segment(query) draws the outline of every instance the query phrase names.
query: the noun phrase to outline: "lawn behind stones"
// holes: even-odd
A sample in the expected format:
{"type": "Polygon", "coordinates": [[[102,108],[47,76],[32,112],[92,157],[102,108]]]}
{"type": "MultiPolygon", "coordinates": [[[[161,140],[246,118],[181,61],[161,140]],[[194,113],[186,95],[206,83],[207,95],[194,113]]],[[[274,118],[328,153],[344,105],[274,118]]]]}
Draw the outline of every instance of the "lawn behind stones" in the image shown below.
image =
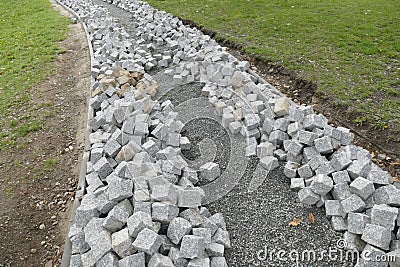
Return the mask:
{"type": "Polygon", "coordinates": [[[178,17],[193,21],[202,28],[218,32],[216,38],[230,41],[240,45],[244,51],[251,55],[260,57],[265,61],[296,72],[299,77],[318,84],[317,94],[334,105],[340,107],[358,124],[367,124],[371,127],[391,132],[389,141],[400,141],[400,33],[398,29],[400,22],[400,2],[396,0],[379,0],[375,1],[357,0],[332,1],[254,0],[216,0],[171,0],[167,1],[149,0],[148,2],[155,7],[170,12],[178,17]]]}

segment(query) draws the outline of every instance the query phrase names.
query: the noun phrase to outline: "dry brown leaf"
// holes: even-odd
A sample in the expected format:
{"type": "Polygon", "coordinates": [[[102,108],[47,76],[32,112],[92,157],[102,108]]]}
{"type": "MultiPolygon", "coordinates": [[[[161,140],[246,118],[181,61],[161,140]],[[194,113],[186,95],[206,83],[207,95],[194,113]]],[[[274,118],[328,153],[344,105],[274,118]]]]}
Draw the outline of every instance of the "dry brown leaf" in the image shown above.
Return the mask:
{"type": "Polygon", "coordinates": [[[400,183],[400,178],[398,177],[393,177],[394,180],[400,183]]]}
{"type": "Polygon", "coordinates": [[[311,223],[311,224],[315,224],[315,219],[313,214],[311,213],[309,213],[309,219],[311,223]]]}
{"type": "Polygon", "coordinates": [[[300,218],[296,218],[294,219],[287,224],[290,226],[297,226],[301,224],[302,220],[300,218]]]}

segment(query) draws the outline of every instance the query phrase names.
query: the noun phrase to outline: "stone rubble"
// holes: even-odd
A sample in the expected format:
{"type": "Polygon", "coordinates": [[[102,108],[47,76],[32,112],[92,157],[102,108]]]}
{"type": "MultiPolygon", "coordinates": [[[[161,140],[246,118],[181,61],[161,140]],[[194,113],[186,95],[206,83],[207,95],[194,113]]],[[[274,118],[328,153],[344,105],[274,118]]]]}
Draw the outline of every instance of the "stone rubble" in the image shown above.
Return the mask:
{"type": "Polygon", "coordinates": [[[90,106],[93,115],[89,122],[90,156],[86,172],[87,188],[70,229],[69,237],[73,247],[70,266],[228,266],[224,257],[225,250],[230,248],[230,240],[222,214],[212,214],[203,206],[205,194],[201,187],[196,186],[199,178],[212,181],[220,176],[222,171],[216,162],[207,162],[198,171],[190,169],[180,153],[191,148],[189,138],[180,135],[184,124],[176,119],[177,114],[171,101],[157,101],[156,97],[164,85],[159,85],[148,72],[153,71],[163,72],[174,86],[194,82],[204,83],[202,95],[209,98],[221,120],[221,124],[232,134],[241,134],[247,138],[246,156],[258,156],[260,166],[270,172],[284,162],[284,174],[290,179],[290,188],[298,193],[299,200],[306,205],[325,206],[326,215],[331,221],[333,229],[343,232],[349,248],[400,257],[399,225],[400,187],[390,176],[371,161],[371,156],[366,150],[351,144],[354,135],[346,128],[330,126],[326,117],[314,113],[311,106],[298,106],[249,71],[249,62],[237,60],[208,36],[193,28],[186,26],[177,18],[166,12],[155,10],[144,2],[133,0],[107,1],[133,14],[136,36],[130,36],[104,8],[87,1],[62,0],[63,4],[75,11],[86,26],[93,50],[92,67],[92,91],[90,106]]]}

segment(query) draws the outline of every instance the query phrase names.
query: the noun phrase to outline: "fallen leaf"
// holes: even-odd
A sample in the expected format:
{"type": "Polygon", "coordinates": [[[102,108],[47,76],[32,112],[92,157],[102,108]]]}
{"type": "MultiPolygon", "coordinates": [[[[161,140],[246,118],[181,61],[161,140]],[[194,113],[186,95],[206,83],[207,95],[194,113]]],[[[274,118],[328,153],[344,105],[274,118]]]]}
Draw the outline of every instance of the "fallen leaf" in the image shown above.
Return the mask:
{"type": "Polygon", "coordinates": [[[393,178],[395,181],[400,183],[400,178],[398,177],[393,177],[393,178]]]}
{"type": "Polygon", "coordinates": [[[309,213],[309,219],[311,223],[311,224],[315,224],[315,219],[312,213],[309,213]]]}
{"type": "Polygon", "coordinates": [[[297,226],[301,224],[302,220],[300,218],[296,218],[294,219],[287,224],[290,226],[297,226]]]}

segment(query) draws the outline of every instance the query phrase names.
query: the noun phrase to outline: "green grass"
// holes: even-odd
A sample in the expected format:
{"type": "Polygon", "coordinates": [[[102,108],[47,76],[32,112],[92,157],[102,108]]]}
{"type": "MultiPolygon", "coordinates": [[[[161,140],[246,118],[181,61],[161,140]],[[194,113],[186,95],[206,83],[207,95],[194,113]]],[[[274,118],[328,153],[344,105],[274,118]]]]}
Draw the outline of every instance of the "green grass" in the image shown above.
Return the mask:
{"type": "Polygon", "coordinates": [[[318,92],[331,98],[335,105],[341,105],[358,114],[357,122],[366,122],[375,127],[400,131],[400,0],[327,0],[323,1],[307,0],[201,0],[148,0],[150,4],[157,8],[164,10],[182,18],[192,20],[201,26],[218,32],[217,38],[221,37],[242,44],[245,51],[251,54],[259,55],[265,60],[298,72],[301,77],[318,84],[318,92]]]}
{"type": "Polygon", "coordinates": [[[52,73],[53,67],[51,63],[61,51],[56,43],[64,39],[68,23],[68,19],[59,15],[51,6],[48,0],[22,0],[16,1],[0,0],[0,116],[0,151],[19,143],[19,138],[26,136],[29,132],[40,130],[43,126],[45,115],[39,109],[43,108],[39,104],[33,103],[30,97],[32,93],[31,88],[43,80],[52,73]]]}

